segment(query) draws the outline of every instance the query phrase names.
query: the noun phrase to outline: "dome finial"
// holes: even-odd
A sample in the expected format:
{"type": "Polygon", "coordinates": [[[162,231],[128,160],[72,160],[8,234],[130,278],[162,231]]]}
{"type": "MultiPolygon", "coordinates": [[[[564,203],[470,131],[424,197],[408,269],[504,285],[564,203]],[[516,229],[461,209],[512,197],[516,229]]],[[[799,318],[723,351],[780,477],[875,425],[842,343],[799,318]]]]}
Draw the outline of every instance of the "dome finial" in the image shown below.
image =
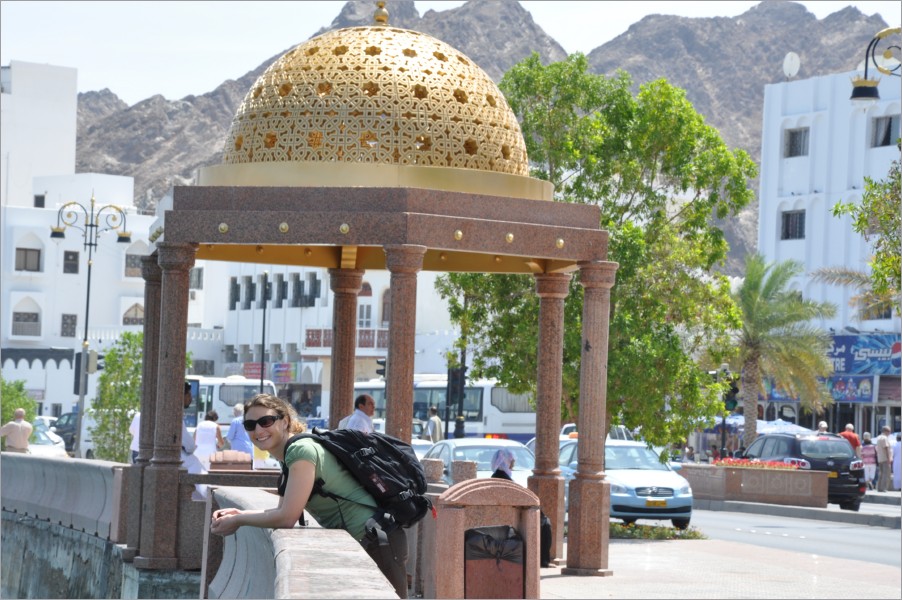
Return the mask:
{"type": "Polygon", "coordinates": [[[374,19],[375,25],[384,26],[388,24],[389,12],[385,8],[385,1],[376,1],[377,8],[374,14],[374,19]]]}

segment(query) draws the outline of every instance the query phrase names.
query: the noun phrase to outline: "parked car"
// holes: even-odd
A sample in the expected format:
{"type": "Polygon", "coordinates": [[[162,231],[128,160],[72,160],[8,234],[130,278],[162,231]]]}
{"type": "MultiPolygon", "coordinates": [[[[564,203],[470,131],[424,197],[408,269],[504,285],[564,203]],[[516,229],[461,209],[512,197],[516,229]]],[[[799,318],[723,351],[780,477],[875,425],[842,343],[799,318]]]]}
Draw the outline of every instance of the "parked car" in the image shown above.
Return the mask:
{"type": "Polygon", "coordinates": [[[64,440],[42,426],[35,427],[29,440],[29,453],[33,455],[60,458],[68,458],[69,455],[65,448],[64,440]]]}
{"type": "MultiPolygon", "coordinates": [[[[77,420],[77,413],[71,412],[60,415],[50,429],[53,432],[64,440],[66,451],[73,455],[75,433],[77,420]]],[[[90,459],[94,458],[92,434],[91,429],[96,426],[94,420],[87,413],[82,421],[82,433],[79,458],[86,458],[90,459]]]]}
{"type": "Polygon", "coordinates": [[[848,441],[836,434],[799,434],[772,433],[761,435],[751,444],[742,457],[753,460],[785,462],[807,470],[819,470],[828,472],[828,502],[838,504],[841,509],[858,511],[867,488],[863,461],[857,457],[848,441]]]}
{"type": "Polygon", "coordinates": [[[495,438],[453,438],[437,442],[429,449],[424,458],[438,458],[444,462],[444,478],[446,483],[451,484],[452,480],[451,462],[455,460],[467,460],[477,462],[477,478],[484,478],[492,477],[493,470],[491,466],[492,459],[499,448],[506,448],[512,452],[515,462],[512,474],[512,479],[523,486],[527,486],[527,478],[531,475],[535,465],[534,456],[530,450],[523,444],[514,440],[495,438]]]}
{"type": "MultiPolygon", "coordinates": [[[[661,463],[658,455],[641,442],[621,440],[607,440],[605,444],[605,463],[604,468],[607,480],[611,483],[610,502],[610,517],[621,519],[626,524],[634,523],[639,519],[670,520],[677,529],[686,529],[690,524],[693,502],[690,484],[668,464],[661,463]]],[[[565,505],[569,507],[569,483],[575,476],[578,458],[577,439],[560,443],[559,465],[565,480],[565,505]]]]}
{"type": "Polygon", "coordinates": [[[50,416],[35,416],[33,424],[35,428],[41,427],[48,430],[55,425],[58,417],[50,416]]]}
{"type": "MultiPolygon", "coordinates": [[[[433,445],[431,441],[420,439],[424,429],[423,423],[417,419],[412,420],[411,439],[411,445],[418,458],[424,458],[426,453],[433,445]]],[[[372,420],[375,431],[381,433],[385,433],[385,418],[373,418],[372,420]]]]}

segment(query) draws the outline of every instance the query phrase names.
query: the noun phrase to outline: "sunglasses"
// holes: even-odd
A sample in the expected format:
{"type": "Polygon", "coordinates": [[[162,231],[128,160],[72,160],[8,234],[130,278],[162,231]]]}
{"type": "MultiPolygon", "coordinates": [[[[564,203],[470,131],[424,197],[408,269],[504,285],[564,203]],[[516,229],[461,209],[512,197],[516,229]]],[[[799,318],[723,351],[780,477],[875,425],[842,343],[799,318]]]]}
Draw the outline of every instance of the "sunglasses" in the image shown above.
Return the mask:
{"type": "Polygon", "coordinates": [[[253,432],[258,424],[263,428],[270,428],[274,423],[282,418],[281,416],[273,415],[267,415],[255,420],[245,419],[243,423],[244,429],[249,432],[253,432]]]}

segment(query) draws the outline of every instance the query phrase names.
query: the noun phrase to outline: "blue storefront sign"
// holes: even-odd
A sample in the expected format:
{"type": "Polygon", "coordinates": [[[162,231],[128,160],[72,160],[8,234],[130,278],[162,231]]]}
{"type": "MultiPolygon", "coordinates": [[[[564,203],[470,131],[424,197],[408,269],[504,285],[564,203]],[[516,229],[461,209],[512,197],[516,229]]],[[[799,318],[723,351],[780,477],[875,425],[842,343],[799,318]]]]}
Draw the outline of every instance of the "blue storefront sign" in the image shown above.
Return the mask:
{"type": "MultiPolygon", "coordinates": [[[[833,340],[827,354],[834,366],[834,374],[827,378],[824,382],[835,402],[869,404],[874,402],[875,380],[876,376],[895,375],[902,373],[902,345],[899,334],[833,335],[833,340]]],[[[772,381],[765,379],[764,384],[765,395],[758,398],[762,402],[798,402],[798,398],[792,398],[774,386],[772,381]]]]}
{"type": "Polygon", "coordinates": [[[832,360],[834,367],[834,373],[849,375],[902,375],[902,365],[900,361],[902,357],[902,345],[899,334],[860,334],[858,335],[840,335],[834,336],[832,345],[828,352],[828,357],[832,360]]]}

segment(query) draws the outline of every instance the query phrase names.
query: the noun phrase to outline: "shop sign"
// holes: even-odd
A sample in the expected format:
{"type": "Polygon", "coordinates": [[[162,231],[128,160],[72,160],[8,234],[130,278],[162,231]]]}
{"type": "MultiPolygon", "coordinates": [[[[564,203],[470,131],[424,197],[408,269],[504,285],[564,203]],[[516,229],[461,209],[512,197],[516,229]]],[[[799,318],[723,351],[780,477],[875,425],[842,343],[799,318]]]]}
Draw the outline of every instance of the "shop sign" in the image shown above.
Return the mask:
{"type": "Polygon", "coordinates": [[[827,379],[827,386],[835,402],[854,403],[871,403],[874,401],[873,394],[873,376],[834,375],[827,379]]]}
{"type": "Polygon", "coordinates": [[[274,383],[289,383],[298,381],[297,372],[298,374],[298,363],[272,363],[270,366],[270,377],[274,383]]]}
{"type": "Polygon", "coordinates": [[[243,376],[248,379],[261,379],[261,363],[257,362],[251,363],[243,363],[243,367],[242,372],[243,376]]]}
{"type": "Polygon", "coordinates": [[[832,344],[828,352],[828,356],[833,363],[835,373],[847,375],[902,375],[902,345],[899,334],[861,334],[859,335],[841,335],[833,336],[832,344]]]}

